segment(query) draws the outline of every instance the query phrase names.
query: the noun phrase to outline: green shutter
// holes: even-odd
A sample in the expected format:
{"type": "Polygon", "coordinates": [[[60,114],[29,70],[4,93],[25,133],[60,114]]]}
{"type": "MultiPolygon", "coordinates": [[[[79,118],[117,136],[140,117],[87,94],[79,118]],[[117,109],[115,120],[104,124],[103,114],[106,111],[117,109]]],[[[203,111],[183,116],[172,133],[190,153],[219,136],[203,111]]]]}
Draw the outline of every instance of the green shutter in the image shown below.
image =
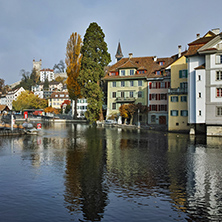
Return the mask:
{"type": "Polygon", "coordinates": [[[188,76],[188,70],[185,70],[185,75],[187,79],[188,76]]]}
{"type": "Polygon", "coordinates": [[[179,78],[182,78],[182,70],[179,70],[179,78]]]}

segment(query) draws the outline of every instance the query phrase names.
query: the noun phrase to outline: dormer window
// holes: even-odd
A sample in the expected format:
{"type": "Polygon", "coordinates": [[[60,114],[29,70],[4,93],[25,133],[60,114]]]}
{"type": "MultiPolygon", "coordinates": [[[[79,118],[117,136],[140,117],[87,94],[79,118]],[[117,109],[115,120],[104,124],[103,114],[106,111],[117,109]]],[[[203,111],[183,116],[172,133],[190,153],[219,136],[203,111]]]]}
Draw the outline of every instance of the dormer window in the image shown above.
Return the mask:
{"type": "Polygon", "coordinates": [[[161,73],[161,71],[156,71],[156,75],[160,75],[161,73]]]}
{"type": "Polygon", "coordinates": [[[58,95],[55,95],[55,97],[58,97],[58,95]]]}
{"type": "Polygon", "coordinates": [[[139,73],[140,74],[144,74],[146,72],[144,70],[140,70],[139,73]]]}
{"type": "Polygon", "coordinates": [[[164,65],[164,61],[160,61],[159,64],[161,66],[163,66],[164,65]]]}
{"type": "Polygon", "coordinates": [[[125,70],[121,70],[121,76],[125,76],[125,70]]]}
{"type": "Polygon", "coordinates": [[[134,70],[130,70],[130,74],[131,76],[134,75],[134,70]]]}

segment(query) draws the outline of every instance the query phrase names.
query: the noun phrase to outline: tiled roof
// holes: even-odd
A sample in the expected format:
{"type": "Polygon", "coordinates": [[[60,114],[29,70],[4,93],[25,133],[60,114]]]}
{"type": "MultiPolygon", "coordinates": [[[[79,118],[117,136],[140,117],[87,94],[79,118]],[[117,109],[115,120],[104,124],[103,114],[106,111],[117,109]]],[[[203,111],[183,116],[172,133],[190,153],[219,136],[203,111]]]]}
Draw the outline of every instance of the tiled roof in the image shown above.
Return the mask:
{"type": "Polygon", "coordinates": [[[7,105],[0,105],[0,111],[6,110],[10,110],[7,105]]]}
{"type": "Polygon", "coordinates": [[[187,56],[192,56],[196,54],[197,54],[197,50],[203,46],[214,38],[215,38],[216,35],[212,32],[210,31],[202,37],[188,44],[189,46],[189,48],[186,54],[184,55],[187,56]]]}
{"type": "Polygon", "coordinates": [[[69,92],[61,91],[63,92],[57,92],[59,91],[55,92],[52,93],[50,98],[64,98],[68,99],[70,98],[65,96],[70,94],[67,93],[69,92]],[[64,96],[61,96],[62,95],[64,96]]]}
{"type": "Polygon", "coordinates": [[[205,62],[204,64],[199,66],[194,69],[196,70],[201,69],[205,69],[205,62]]]}
{"type": "MultiPolygon", "coordinates": [[[[159,58],[155,61],[154,62],[154,57],[150,56],[151,57],[137,57],[127,58],[123,58],[113,65],[109,67],[109,68],[104,78],[105,80],[119,78],[126,78],[145,77],[156,77],[155,71],[162,70],[168,66],[168,65],[174,61],[176,57],[173,57],[159,58]],[[142,73],[133,75],[134,76],[109,76],[109,73],[112,72],[116,72],[121,68],[136,68],[138,71],[140,68],[140,71],[142,66],[143,68],[143,70],[147,70],[147,72],[143,74],[142,73]],[[159,65],[160,60],[162,62],[164,62],[164,65],[159,65]]],[[[159,78],[162,75],[158,75],[159,78]]]]}

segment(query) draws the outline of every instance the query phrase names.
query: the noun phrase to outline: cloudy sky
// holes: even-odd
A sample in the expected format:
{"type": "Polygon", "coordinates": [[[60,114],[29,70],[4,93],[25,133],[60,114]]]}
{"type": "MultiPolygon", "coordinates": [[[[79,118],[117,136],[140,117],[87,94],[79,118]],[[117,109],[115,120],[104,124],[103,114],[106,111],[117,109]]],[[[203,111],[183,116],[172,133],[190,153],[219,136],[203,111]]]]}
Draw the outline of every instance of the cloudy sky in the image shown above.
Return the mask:
{"type": "Polygon", "coordinates": [[[177,49],[178,45],[182,45],[182,50],[187,49],[187,44],[195,39],[198,32],[203,36],[206,32],[214,28],[222,28],[222,15],[221,11],[222,5],[222,0],[205,1],[203,0],[160,0],[156,1],[152,0],[35,0],[0,0],[0,78],[4,79],[6,84],[11,84],[21,79],[20,70],[32,71],[32,61],[42,59],[42,68],[51,68],[61,60],[65,61],[66,45],[68,40],[72,32],[77,32],[83,39],[86,30],[91,22],[97,22],[102,29],[106,36],[105,39],[108,45],[108,50],[111,55],[112,60],[111,64],[115,62],[115,55],[118,43],[120,41],[124,56],[127,57],[129,53],[133,53],[133,56],[148,56],[167,57],[177,53],[177,49]]]}

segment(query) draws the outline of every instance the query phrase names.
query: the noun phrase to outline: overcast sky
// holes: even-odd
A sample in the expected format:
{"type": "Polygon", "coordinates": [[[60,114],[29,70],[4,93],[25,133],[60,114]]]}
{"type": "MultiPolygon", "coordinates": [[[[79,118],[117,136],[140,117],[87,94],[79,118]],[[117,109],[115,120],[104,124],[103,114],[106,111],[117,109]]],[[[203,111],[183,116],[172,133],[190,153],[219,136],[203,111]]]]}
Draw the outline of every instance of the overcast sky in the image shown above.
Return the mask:
{"type": "Polygon", "coordinates": [[[96,22],[103,30],[108,47],[112,60],[111,64],[115,62],[115,55],[118,43],[120,41],[124,56],[128,58],[128,53],[133,53],[134,57],[145,56],[169,57],[178,52],[178,45],[182,45],[182,50],[186,49],[188,43],[196,39],[197,32],[202,36],[211,29],[216,28],[222,28],[222,15],[221,11],[222,5],[222,0],[205,1],[203,0],[157,0],[159,1],[149,0],[40,0],[36,1],[32,0],[0,0],[0,78],[4,79],[6,84],[11,84],[21,79],[20,73],[21,69],[31,72],[33,58],[37,61],[42,60],[42,68],[51,68],[61,60],[65,61],[66,45],[68,40],[72,32],[77,32],[83,39],[86,30],[91,22],[96,22]]]}

